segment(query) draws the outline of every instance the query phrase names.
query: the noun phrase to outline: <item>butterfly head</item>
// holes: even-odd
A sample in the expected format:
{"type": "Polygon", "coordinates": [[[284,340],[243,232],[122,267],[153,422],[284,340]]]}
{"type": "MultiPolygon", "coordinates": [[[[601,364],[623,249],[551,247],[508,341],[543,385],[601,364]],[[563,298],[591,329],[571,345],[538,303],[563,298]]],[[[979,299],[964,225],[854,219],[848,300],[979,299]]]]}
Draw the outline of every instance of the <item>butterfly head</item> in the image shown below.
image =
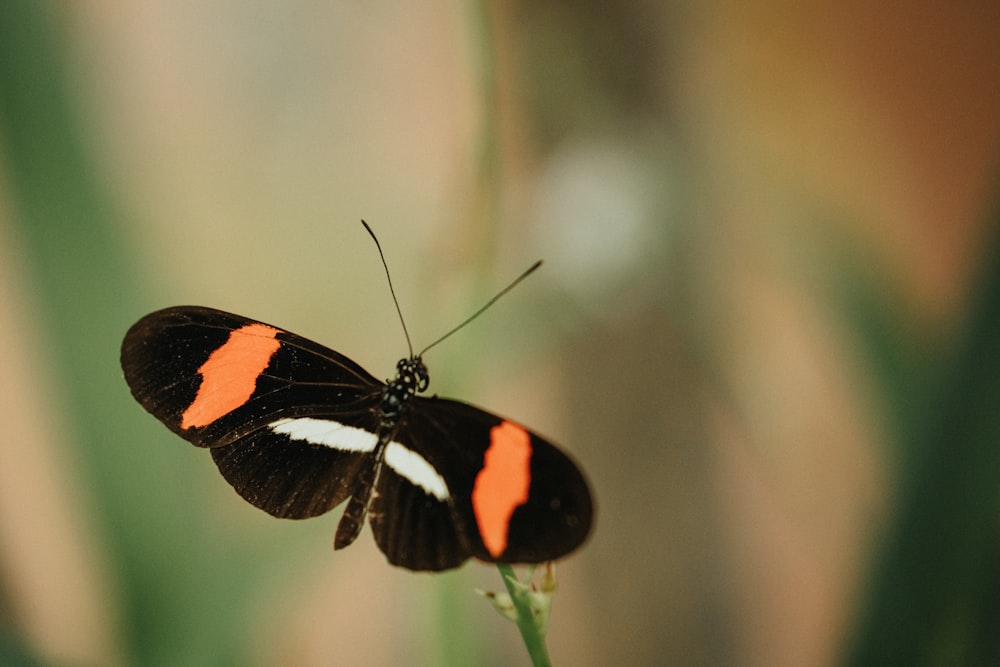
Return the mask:
{"type": "Polygon", "coordinates": [[[419,356],[416,356],[408,358],[402,359],[397,363],[397,371],[396,382],[400,382],[411,394],[424,392],[429,387],[429,375],[425,364],[419,356]]]}
{"type": "Polygon", "coordinates": [[[399,360],[397,367],[397,373],[395,378],[386,384],[379,408],[383,419],[389,422],[393,422],[401,416],[409,399],[417,393],[425,391],[429,385],[429,376],[425,365],[419,357],[416,356],[399,360]]]}

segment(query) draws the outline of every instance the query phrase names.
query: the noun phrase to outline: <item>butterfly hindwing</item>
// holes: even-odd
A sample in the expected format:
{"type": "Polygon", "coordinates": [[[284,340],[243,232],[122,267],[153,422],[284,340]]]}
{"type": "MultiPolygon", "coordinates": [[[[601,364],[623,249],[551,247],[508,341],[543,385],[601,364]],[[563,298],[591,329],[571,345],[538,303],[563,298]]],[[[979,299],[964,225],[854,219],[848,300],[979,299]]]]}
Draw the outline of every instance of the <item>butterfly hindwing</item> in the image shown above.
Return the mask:
{"type": "Polygon", "coordinates": [[[370,464],[371,452],[346,451],[301,441],[276,433],[268,427],[254,432],[229,445],[212,448],[211,454],[221,474],[246,501],[276,517],[298,519],[314,517],[331,510],[349,497],[353,490],[353,481],[363,467],[370,464]]]}

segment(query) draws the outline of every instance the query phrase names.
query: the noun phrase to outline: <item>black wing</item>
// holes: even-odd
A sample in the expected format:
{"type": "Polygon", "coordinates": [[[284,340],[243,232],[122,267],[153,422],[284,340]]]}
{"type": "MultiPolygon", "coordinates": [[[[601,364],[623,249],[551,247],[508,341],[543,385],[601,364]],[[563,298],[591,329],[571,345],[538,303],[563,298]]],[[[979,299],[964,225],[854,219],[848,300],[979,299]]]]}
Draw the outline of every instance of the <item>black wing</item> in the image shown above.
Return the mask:
{"type": "Polygon", "coordinates": [[[212,448],[213,457],[222,474],[245,500],[277,517],[305,518],[326,512],[348,497],[357,470],[365,465],[371,452],[319,446],[290,438],[272,428],[283,419],[314,416],[335,418],[337,422],[373,434],[379,422],[375,410],[384,385],[347,357],[292,333],[244,317],[205,307],[180,306],[157,311],[141,319],[126,333],[120,358],[127,382],[136,401],[176,433],[196,446],[212,448]]]}
{"type": "Polygon", "coordinates": [[[425,460],[445,484],[447,491],[444,495],[433,479],[421,485],[421,478],[396,467],[389,451],[369,516],[376,541],[391,563],[418,570],[438,570],[456,566],[471,556],[487,562],[534,563],[558,559],[584,543],[592,524],[593,506],[587,482],[573,461],[548,441],[514,423],[464,403],[447,399],[415,397],[393,440],[425,460]],[[503,444],[510,439],[514,453],[504,461],[503,444]]]}

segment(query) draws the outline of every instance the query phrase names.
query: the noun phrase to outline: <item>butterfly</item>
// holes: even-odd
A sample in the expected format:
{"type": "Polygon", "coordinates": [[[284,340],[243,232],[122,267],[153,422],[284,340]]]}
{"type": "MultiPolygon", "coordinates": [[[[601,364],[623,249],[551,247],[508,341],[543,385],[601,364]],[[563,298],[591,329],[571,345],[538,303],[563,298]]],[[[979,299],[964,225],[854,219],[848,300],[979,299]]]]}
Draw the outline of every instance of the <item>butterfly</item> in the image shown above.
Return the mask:
{"type": "Polygon", "coordinates": [[[421,353],[399,360],[394,378],[383,383],[346,356],[289,331],[242,316],[201,306],[176,306],[145,315],[126,332],[121,350],[121,363],[130,392],[144,408],[187,442],[208,449],[223,478],[249,503],[276,517],[302,519],[321,515],[346,502],[334,539],[335,550],[348,546],[359,536],[367,516],[377,545],[391,564],[417,571],[438,571],[456,567],[471,557],[487,562],[536,563],[558,559],[576,550],[588,538],[594,510],[588,483],[577,465],[555,445],[516,422],[459,401],[422,395],[430,381],[421,353]]]}

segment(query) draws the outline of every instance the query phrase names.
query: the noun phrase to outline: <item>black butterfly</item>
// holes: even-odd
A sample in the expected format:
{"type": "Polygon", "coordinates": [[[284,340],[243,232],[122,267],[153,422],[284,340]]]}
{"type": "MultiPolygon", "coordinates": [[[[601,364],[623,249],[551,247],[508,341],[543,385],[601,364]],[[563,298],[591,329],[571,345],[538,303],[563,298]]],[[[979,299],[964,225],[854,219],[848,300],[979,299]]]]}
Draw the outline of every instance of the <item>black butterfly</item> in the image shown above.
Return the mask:
{"type": "Polygon", "coordinates": [[[396,378],[385,384],[343,355],[293,333],[240,316],[205,307],[179,306],[148,314],[131,327],[123,340],[120,363],[135,400],[173,431],[196,446],[209,448],[222,475],[246,501],[277,517],[301,519],[320,515],[349,500],[337,529],[334,546],[339,549],[355,541],[368,515],[376,542],[391,563],[413,570],[441,570],[458,566],[471,556],[487,562],[536,563],[563,557],[581,545],[590,531],[593,508],[588,486],[578,467],[555,446],[517,423],[459,401],[416,395],[428,388],[428,373],[419,353],[398,362],[396,378]]]}

